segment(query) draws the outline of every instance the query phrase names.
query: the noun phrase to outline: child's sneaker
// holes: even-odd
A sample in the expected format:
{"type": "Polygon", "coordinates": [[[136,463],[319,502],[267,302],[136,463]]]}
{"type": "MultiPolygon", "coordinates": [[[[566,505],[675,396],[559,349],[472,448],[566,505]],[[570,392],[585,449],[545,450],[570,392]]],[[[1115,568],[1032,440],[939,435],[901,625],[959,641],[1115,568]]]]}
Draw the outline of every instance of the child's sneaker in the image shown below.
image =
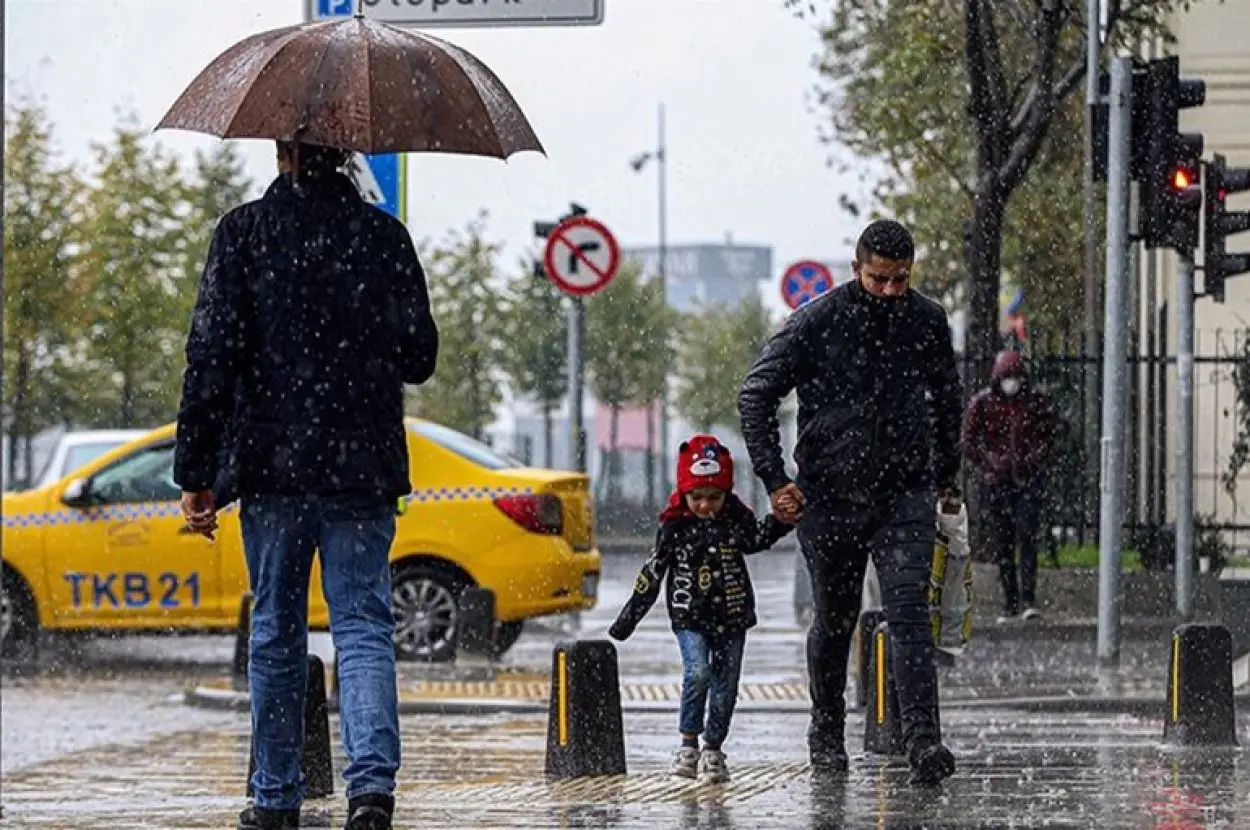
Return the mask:
{"type": "Polygon", "coordinates": [[[699,754],[696,749],[689,747],[681,747],[674,754],[670,770],[670,774],[675,776],[692,779],[697,778],[699,761],[699,754]]]}
{"type": "Polygon", "coordinates": [[[704,749],[699,760],[699,773],[702,781],[708,783],[722,783],[729,781],[729,772],[727,768],[725,755],[721,750],[704,749]]]}

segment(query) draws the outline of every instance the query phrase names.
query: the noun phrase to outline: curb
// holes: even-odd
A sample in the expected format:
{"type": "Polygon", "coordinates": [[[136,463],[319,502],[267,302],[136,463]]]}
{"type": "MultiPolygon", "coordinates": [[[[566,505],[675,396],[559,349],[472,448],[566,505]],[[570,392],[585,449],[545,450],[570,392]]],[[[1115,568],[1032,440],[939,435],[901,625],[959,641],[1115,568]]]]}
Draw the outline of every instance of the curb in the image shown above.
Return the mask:
{"type": "MultiPolygon", "coordinates": [[[[1007,710],[1044,714],[1123,714],[1145,717],[1163,716],[1166,711],[1166,699],[1161,696],[1039,696],[1027,697],[956,699],[942,701],[941,710],[965,712],[1007,710]]],[[[546,714],[550,709],[547,701],[494,698],[441,698],[443,699],[399,700],[399,714],[406,715],[546,714]]],[[[208,687],[194,687],[184,692],[184,705],[211,710],[245,712],[251,709],[247,693],[208,687]]],[[[809,715],[811,705],[805,701],[740,701],[735,712],[809,715]]],[[[672,713],[678,710],[677,701],[624,701],[622,705],[622,713],[672,713]]],[[[1241,693],[1234,697],[1237,707],[1250,706],[1250,693],[1241,693]]],[[[337,711],[337,701],[331,698],[328,710],[337,711]]]]}

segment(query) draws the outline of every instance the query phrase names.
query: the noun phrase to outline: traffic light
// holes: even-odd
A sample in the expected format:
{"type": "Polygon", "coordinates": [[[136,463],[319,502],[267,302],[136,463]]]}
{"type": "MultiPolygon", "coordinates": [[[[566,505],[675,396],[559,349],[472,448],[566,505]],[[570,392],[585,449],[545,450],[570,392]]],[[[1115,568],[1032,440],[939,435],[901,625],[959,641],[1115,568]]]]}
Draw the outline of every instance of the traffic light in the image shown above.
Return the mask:
{"type": "Polygon", "coordinates": [[[1198,245],[1202,195],[1199,183],[1200,160],[1204,145],[1203,134],[1179,133],[1179,110],[1200,106],[1205,102],[1206,86],[1204,80],[1179,78],[1179,61],[1175,56],[1147,62],[1134,79],[1133,138],[1132,172],[1141,183],[1140,233],[1148,249],[1167,247],[1190,252],[1198,245]]]}
{"type": "Polygon", "coordinates": [[[1250,230],[1250,211],[1228,212],[1224,203],[1228,195],[1250,190],[1250,169],[1228,169],[1224,155],[1216,154],[1206,166],[1206,180],[1204,190],[1204,276],[1205,294],[1219,303],[1224,302],[1224,285],[1226,278],[1250,271],[1250,253],[1226,253],[1226,240],[1228,236],[1250,230]]]}

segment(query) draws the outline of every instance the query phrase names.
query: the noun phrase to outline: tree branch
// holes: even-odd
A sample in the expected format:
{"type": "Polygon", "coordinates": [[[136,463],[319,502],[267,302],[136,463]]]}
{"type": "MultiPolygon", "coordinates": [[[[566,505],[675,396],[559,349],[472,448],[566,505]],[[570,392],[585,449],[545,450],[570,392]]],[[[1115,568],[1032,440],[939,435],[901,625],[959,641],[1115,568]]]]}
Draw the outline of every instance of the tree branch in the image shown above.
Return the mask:
{"type": "Polygon", "coordinates": [[[1064,19],[1061,0],[1044,0],[1035,32],[1037,50],[1032,73],[1036,80],[1036,94],[1030,96],[1030,104],[1025,113],[1020,130],[1011,136],[1011,149],[999,173],[999,182],[1008,192],[1018,185],[1034,160],[1045,138],[1054,115],[1056,98],[1053,81],[1063,28],[1064,19]]]}
{"type": "Polygon", "coordinates": [[[997,169],[1007,138],[1006,131],[1008,123],[1002,100],[1005,85],[990,6],[983,0],[965,0],[965,48],[969,89],[969,113],[975,125],[982,165],[997,169]]]}
{"type": "MultiPolygon", "coordinates": [[[[967,181],[956,165],[943,155],[932,148],[932,143],[926,140],[922,131],[912,126],[913,122],[906,120],[900,120],[896,127],[908,137],[918,156],[947,174],[957,183],[961,191],[971,199],[975,197],[975,190],[967,181]]],[[[894,166],[898,168],[898,162],[894,161],[894,166]]]]}

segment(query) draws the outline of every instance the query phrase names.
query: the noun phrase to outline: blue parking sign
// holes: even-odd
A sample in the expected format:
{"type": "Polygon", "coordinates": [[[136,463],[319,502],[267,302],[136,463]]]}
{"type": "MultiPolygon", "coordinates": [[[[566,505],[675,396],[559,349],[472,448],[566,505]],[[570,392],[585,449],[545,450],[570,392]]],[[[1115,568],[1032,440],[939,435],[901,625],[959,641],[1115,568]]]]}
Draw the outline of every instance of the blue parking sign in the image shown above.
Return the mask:
{"type": "Polygon", "coordinates": [[[353,181],[366,201],[393,215],[402,222],[406,222],[406,155],[389,153],[372,155],[353,154],[348,163],[346,171],[353,181]]]}
{"type": "Polygon", "coordinates": [[[342,17],[349,16],[353,13],[355,0],[317,0],[317,17],[342,17]]]}
{"type": "Polygon", "coordinates": [[[404,156],[400,154],[381,154],[365,156],[379,187],[381,198],[376,205],[402,221],[406,219],[405,179],[406,165],[404,156]]]}

